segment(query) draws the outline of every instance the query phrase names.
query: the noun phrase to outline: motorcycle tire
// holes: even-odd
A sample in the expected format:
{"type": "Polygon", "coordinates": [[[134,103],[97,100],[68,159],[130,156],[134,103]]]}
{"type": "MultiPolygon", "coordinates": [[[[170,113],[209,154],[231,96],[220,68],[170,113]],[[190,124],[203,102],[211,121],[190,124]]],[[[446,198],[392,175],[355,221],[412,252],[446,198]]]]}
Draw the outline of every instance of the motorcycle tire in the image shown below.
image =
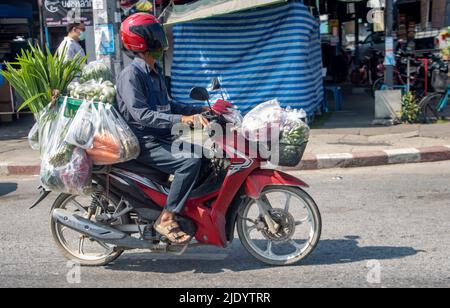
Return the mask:
{"type": "Polygon", "coordinates": [[[253,245],[246,235],[245,225],[248,220],[245,214],[249,212],[249,208],[255,204],[255,200],[251,199],[244,205],[240,208],[236,223],[237,223],[237,230],[240,241],[246,250],[257,259],[265,264],[279,266],[291,265],[300,262],[310,255],[311,253],[316,247],[320,239],[322,227],[321,215],[317,205],[310,195],[300,188],[296,187],[283,186],[279,187],[275,186],[268,186],[261,194],[263,195],[275,192],[287,193],[296,196],[305,205],[312,217],[311,218],[314,222],[314,231],[312,236],[309,240],[306,248],[301,250],[299,254],[295,256],[289,257],[285,260],[267,257],[262,254],[260,250],[253,245]]]}
{"type": "MultiPolygon", "coordinates": [[[[77,262],[82,266],[91,267],[105,266],[114,261],[118,258],[123,254],[124,250],[120,249],[115,249],[109,254],[101,258],[94,260],[89,260],[83,259],[77,256],[66,248],[58,234],[57,228],[59,224],[53,219],[52,214],[54,209],[63,208],[68,200],[69,200],[75,196],[68,194],[60,194],[55,201],[51,209],[50,216],[50,229],[55,243],[58,249],[63,255],[66,259],[77,262]]],[[[111,194],[109,197],[111,202],[116,206],[119,204],[119,200],[113,196],[111,194]]],[[[122,221],[123,224],[127,224],[127,222],[122,221]]]]}

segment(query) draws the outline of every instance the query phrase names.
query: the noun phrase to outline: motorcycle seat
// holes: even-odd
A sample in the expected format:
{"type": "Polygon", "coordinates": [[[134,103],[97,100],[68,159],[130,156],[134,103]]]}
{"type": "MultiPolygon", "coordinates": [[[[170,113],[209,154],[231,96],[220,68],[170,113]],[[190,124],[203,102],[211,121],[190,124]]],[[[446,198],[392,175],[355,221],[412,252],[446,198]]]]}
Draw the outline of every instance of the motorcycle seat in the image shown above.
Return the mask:
{"type": "Polygon", "coordinates": [[[131,172],[149,179],[154,181],[159,184],[164,185],[170,185],[169,182],[170,175],[164,173],[152,167],[142,163],[136,160],[114,165],[114,167],[120,169],[131,172]]]}

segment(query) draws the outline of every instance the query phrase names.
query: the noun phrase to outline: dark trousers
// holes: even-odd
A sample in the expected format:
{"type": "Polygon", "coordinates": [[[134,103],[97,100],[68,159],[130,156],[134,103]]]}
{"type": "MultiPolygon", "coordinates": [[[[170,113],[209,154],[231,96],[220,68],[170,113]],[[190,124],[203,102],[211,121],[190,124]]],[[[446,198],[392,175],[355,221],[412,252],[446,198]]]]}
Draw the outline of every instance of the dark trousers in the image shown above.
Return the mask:
{"type": "Polygon", "coordinates": [[[174,174],[174,179],[171,186],[165,210],[180,214],[188,198],[198,179],[203,160],[200,158],[187,157],[192,155],[190,151],[184,155],[173,155],[171,150],[172,148],[172,143],[155,139],[149,139],[141,141],[141,154],[137,161],[148,165],[166,174],[174,174]]]}

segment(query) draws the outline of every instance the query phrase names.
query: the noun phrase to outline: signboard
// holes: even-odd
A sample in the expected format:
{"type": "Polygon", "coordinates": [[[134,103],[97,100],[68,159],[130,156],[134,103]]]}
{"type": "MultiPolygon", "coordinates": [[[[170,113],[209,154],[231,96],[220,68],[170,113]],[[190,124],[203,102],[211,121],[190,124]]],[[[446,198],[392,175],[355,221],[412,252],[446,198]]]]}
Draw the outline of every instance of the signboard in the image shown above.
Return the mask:
{"type": "Polygon", "coordinates": [[[42,0],[42,7],[45,25],[48,27],[58,27],[65,26],[71,23],[77,23],[82,21],[88,26],[93,24],[93,11],[92,9],[93,5],[92,0],[42,0]]]}
{"type": "Polygon", "coordinates": [[[96,51],[98,55],[114,55],[115,53],[115,45],[114,32],[114,28],[112,24],[106,24],[102,25],[97,25],[95,30],[96,46],[96,51]]]}

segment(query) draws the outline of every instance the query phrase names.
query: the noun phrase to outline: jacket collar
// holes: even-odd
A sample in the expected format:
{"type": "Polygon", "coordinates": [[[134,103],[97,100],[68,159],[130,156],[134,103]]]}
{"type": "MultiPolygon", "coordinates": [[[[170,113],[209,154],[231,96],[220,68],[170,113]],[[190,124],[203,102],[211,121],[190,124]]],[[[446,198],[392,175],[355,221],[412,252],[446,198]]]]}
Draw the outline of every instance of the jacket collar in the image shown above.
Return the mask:
{"type": "MultiPolygon", "coordinates": [[[[138,57],[135,57],[133,61],[134,65],[141,71],[144,73],[151,73],[151,69],[147,63],[142,59],[138,57]]],[[[162,70],[156,63],[155,67],[158,72],[158,74],[162,75],[162,70]]]]}

